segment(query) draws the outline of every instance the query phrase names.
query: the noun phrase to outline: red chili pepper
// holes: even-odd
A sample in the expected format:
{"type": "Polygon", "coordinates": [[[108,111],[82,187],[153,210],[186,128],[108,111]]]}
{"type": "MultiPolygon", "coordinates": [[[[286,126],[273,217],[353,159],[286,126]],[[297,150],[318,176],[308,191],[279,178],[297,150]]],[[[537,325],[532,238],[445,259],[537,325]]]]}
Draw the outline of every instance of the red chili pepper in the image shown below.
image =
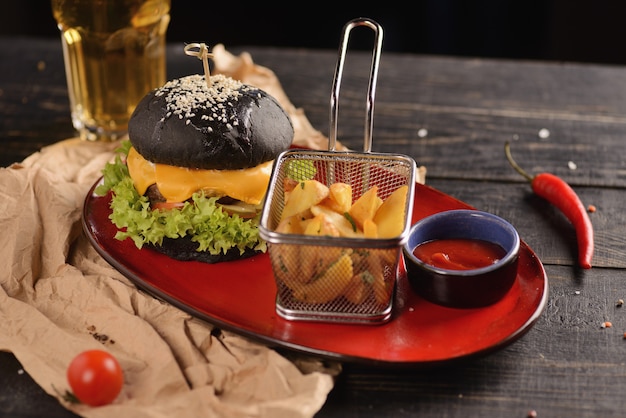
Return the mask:
{"type": "Polygon", "coordinates": [[[510,146],[507,141],[505,144],[505,153],[508,160],[513,168],[530,182],[533,192],[558,208],[574,226],[578,243],[578,263],[582,268],[587,269],[591,268],[591,261],[593,256],[594,246],[594,236],[593,227],[585,207],[576,193],[566,182],[557,176],[549,173],[542,173],[532,176],[525,172],[513,159],[510,152],[510,146]]]}

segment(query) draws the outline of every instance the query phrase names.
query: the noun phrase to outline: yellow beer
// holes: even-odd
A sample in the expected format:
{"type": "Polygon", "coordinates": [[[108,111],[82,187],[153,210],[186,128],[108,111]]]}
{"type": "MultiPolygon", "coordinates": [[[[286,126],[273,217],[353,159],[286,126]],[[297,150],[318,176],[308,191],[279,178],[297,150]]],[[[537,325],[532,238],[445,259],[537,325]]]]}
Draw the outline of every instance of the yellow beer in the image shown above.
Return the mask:
{"type": "Polygon", "coordinates": [[[170,17],[171,0],[52,0],[52,10],[61,32],[72,119],[73,124],[84,140],[114,140],[126,134],[129,118],[140,99],[151,90],[166,82],[165,37],[170,17]]]}

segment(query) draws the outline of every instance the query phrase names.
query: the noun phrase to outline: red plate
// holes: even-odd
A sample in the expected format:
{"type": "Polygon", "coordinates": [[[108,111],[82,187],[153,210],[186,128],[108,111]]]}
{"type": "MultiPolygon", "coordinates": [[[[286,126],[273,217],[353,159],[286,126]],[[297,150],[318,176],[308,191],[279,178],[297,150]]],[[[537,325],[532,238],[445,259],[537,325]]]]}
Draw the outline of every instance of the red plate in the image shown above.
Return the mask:
{"type": "MultiPolygon", "coordinates": [[[[548,291],[548,282],[542,263],[526,243],[522,243],[517,281],[507,295],[493,306],[477,309],[452,309],[432,304],[412,293],[404,274],[399,276],[393,318],[385,324],[338,324],[284,320],[275,313],[275,283],[268,255],[264,254],[249,259],[211,265],[193,261],[176,261],[149,249],[138,250],[131,240],[119,241],[114,238],[116,227],[108,220],[110,195],[99,197],[92,193],[96,183],[86,197],[83,214],[83,228],[94,247],[106,260],[139,287],[198,318],[269,345],[288,348],[337,360],[386,365],[399,364],[434,365],[488,353],[512,343],[532,327],[545,307],[548,291]]],[[[466,204],[428,186],[416,184],[412,222],[439,211],[471,207],[466,204]]]]}

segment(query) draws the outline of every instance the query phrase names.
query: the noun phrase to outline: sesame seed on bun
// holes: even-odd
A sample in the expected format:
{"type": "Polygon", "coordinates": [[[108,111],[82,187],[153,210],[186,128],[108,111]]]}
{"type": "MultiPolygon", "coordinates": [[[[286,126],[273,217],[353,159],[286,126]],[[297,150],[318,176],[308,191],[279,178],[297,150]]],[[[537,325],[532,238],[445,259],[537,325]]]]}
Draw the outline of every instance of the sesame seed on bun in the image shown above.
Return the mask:
{"type": "Polygon", "coordinates": [[[226,170],[253,167],[276,158],[278,154],[290,146],[294,133],[293,126],[287,114],[274,98],[264,91],[219,74],[210,76],[210,89],[204,76],[194,75],[172,80],[145,96],[137,106],[129,122],[129,139],[135,149],[149,162],[192,168],[226,170]]]}

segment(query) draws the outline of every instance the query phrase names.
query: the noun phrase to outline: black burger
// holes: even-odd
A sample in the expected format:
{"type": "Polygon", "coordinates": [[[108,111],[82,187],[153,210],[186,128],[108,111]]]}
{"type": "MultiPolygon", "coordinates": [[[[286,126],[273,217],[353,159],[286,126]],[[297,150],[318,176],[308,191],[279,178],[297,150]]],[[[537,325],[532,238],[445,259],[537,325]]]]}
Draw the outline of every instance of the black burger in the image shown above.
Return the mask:
{"type": "Polygon", "coordinates": [[[132,239],[138,248],[148,246],[178,260],[195,260],[211,263],[240,259],[265,251],[266,247],[258,232],[259,217],[271,174],[273,160],[292,143],[294,132],[289,116],[275,99],[264,91],[222,75],[212,75],[208,85],[204,76],[193,75],[171,81],[146,95],[136,108],[129,122],[129,138],[115,162],[108,164],[104,171],[104,183],[95,190],[101,194],[111,192],[111,219],[118,228],[117,239],[132,239]]]}

